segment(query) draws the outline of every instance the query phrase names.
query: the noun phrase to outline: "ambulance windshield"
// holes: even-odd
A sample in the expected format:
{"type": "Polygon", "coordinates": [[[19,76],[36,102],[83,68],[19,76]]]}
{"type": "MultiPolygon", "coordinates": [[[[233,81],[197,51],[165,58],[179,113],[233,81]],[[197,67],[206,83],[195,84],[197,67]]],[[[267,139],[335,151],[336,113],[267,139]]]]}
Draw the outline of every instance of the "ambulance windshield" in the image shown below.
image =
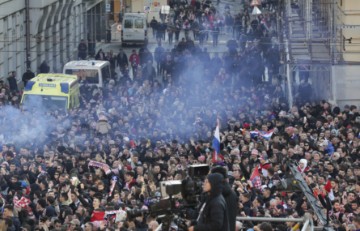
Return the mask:
{"type": "Polygon", "coordinates": [[[23,103],[23,107],[26,109],[38,108],[42,108],[46,110],[58,110],[58,109],[62,110],[66,110],[67,108],[67,97],[56,96],[40,95],[31,95],[27,94],[24,98],[23,103]]]}

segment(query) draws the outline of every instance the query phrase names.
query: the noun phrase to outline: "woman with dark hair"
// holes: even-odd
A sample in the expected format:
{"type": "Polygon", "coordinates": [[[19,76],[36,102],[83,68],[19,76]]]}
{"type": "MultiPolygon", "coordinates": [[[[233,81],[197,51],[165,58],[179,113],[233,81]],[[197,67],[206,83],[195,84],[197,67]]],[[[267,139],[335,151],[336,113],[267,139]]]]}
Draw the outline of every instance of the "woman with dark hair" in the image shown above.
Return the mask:
{"type": "Polygon", "coordinates": [[[227,210],[226,201],[222,195],[223,185],[223,176],[218,173],[213,173],[208,175],[203,184],[203,191],[206,195],[206,199],[202,206],[197,220],[195,225],[188,228],[188,231],[228,231],[229,229],[227,210]]]}

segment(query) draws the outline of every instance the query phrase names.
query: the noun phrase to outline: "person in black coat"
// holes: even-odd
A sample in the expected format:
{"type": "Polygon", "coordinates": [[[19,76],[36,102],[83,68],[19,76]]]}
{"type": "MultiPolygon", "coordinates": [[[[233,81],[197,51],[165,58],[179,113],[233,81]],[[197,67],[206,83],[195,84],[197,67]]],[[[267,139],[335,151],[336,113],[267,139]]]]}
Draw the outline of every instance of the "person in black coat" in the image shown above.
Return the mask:
{"type": "Polygon", "coordinates": [[[88,49],[88,48],[86,44],[84,39],[82,39],[78,46],[78,59],[83,60],[85,60],[88,54],[87,55],[88,49]]]}
{"type": "Polygon", "coordinates": [[[39,72],[42,73],[48,73],[50,72],[50,68],[45,59],[41,64],[39,68],[39,72]]]}
{"type": "Polygon", "coordinates": [[[18,88],[16,76],[16,72],[15,71],[11,71],[10,73],[9,71],[9,75],[7,79],[8,81],[9,87],[11,92],[18,92],[18,88]]]}
{"type": "Polygon", "coordinates": [[[32,69],[27,69],[27,71],[23,74],[22,79],[24,86],[25,87],[28,81],[35,77],[35,74],[30,70],[32,69]]]}
{"type": "Polygon", "coordinates": [[[125,70],[127,66],[128,68],[128,58],[126,54],[123,49],[120,49],[120,50],[116,58],[116,63],[119,68],[120,68],[120,72],[123,74],[124,74],[124,70],[125,70]]]}
{"type": "Polygon", "coordinates": [[[188,231],[229,231],[226,201],[222,195],[224,177],[218,173],[213,173],[208,175],[203,185],[203,190],[206,194],[207,197],[204,204],[201,207],[200,213],[195,225],[188,228],[188,231]]]}
{"type": "Polygon", "coordinates": [[[236,218],[238,207],[238,198],[235,192],[231,187],[228,180],[228,174],[226,168],[219,166],[218,166],[211,169],[211,173],[217,173],[221,174],[224,178],[223,186],[223,190],[222,194],[226,202],[227,208],[228,217],[229,225],[229,231],[235,231],[236,225],[236,218]]]}

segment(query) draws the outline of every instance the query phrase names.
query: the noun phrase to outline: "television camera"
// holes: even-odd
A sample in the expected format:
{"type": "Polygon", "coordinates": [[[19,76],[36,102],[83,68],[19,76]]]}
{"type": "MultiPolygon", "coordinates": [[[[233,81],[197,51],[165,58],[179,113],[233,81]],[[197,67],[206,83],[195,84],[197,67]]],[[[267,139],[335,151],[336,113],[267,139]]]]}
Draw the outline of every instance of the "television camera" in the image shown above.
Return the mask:
{"type": "Polygon", "coordinates": [[[167,231],[174,227],[178,230],[187,230],[186,220],[197,218],[196,210],[201,200],[202,188],[202,183],[210,169],[208,165],[191,165],[188,169],[188,175],[184,180],[180,181],[181,180],[165,181],[160,183],[161,199],[153,199],[149,201],[148,209],[133,209],[127,211],[127,216],[130,218],[146,215],[157,217],[161,222],[161,224],[157,230],[167,231]]]}

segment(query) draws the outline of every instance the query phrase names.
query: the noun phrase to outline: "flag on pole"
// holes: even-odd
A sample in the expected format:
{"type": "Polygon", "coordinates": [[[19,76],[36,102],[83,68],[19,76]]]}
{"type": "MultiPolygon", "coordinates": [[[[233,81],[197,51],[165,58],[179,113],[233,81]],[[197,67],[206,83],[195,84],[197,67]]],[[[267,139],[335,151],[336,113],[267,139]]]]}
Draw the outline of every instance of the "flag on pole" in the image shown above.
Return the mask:
{"type": "Polygon", "coordinates": [[[274,129],[270,130],[266,132],[263,132],[261,135],[264,139],[269,140],[271,137],[274,131],[274,129]]]}
{"type": "Polygon", "coordinates": [[[252,182],[253,186],[254,187],[258,189],[261,189],[261,179],[258,166],[256,166],[253,170],[253,171],[250,177],[250,181],[252,182]]]}
{"type": "Polygon", "coordinates": [[[328,178],[328,180],[325,186],[326,187],[324,187],[328,194],[328,196],[331,201],[335,200],[335,197],[332,189],[331,182],[328,178]]]}
{"type": "Polygon", "coordinates": [[[256,130],[250,131],[251,138],[260,137],[265,138],[263,139],[269,140],[272,136],[273,132],[274,134],[274,129],[268,131],[266,131],[268,132],[256,130]]]}
{"type": "Polygon", "coordinates": [[[254,131],[250,131],[251,138],[254,138],[259,136],[259,131],[257,130],[252,130],[254,131]]]}
{"type": "Polygon", "coordinates": [[[218,118],[217,120],[217,124],[215,129],[214,136],[212,143],[213,152],[212,157],[212,162],[215,163],[222,161],[222,159],[220,153],[220,128],[219,130],[220,122],[218,118]]]}

